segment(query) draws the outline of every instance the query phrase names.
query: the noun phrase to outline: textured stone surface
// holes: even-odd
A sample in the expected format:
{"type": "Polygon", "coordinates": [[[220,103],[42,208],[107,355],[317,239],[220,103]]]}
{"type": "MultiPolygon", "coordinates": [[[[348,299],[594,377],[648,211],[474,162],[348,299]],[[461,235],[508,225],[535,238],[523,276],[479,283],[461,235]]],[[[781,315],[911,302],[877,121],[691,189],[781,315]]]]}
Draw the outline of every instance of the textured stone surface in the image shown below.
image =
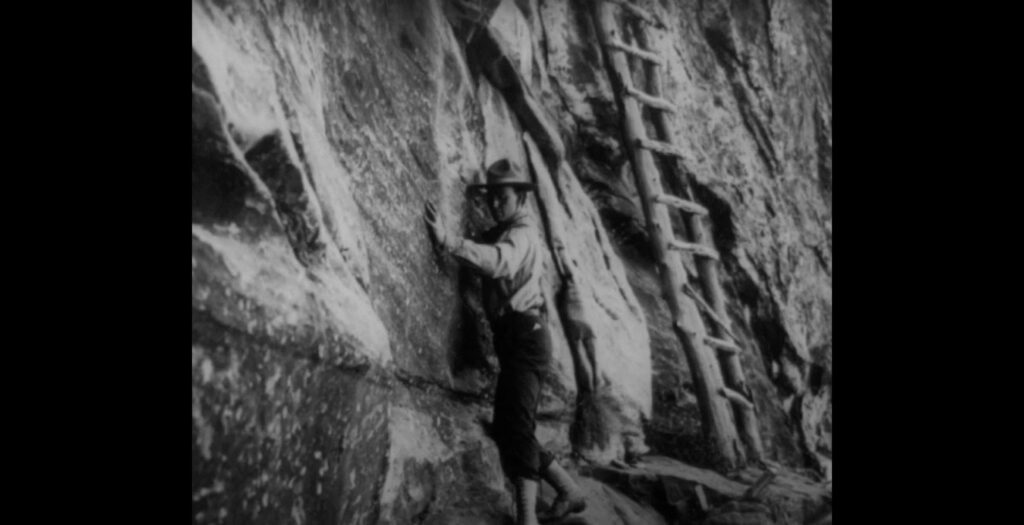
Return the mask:
{"type": "MultiPolygon", "coordinates": [[[[742,361],[755,394],[759,416],[772,456],[787,461],[801,461],[800,425],[820,426],[820,411],[798,413],[792,408],[818,367],[828,367],[830,384],[832,346],[831,2],[681,1],[677,2],[641,2],[668,24],[665,30],[651,30],[652,45],[668,62],[663,81],[664,96],[673,104],[674,143],[684,151],[686,169],[695,175],[697,196],[709,208],[716,247],[723,256],[723,278],[734,328],[744,339],[742,361]],[[791,423],[793,416],[810,418],[797,426],[791,423]]],[[[544,30],[550,86],[540,97],[558,117],[571,162],[614,237],[648,321],[654,365],[654,433],[663,428],[673,438],[665,443],[690,443],[684,436],[693,432],[694,411],[689,374],[671,330],[646,245],[641,209],[618,137],[619,119],[586,1],[542,2],[539,18],[544,30]]]]}
{"type": "MultiPolygon", "coordinates": [[[[581,0],[260,2],[237,3],[196,0],[192,6],[192,406],[193,523],[503,523],[513,507],[487,427],[497,364],[477,297],[479,281],[430,246],[421,218],[424,202],[433,200],[450,230],[477,231],[489,225],[483,209],[464,196],[464,187],[488,161],[507,154],[527,165],[521,133],[539,126],[516,115],[526,107],[539,112],[563,145],[566,163],[549,167],[560,199],[554,209],[567,225],[567,252],[579,270],[585,312],[595,331],[598,368],[610,387],[608,402],[619,418],[614,439],[588,457],[604,461],[644,447],[643,421],[649,443],[664,453],[700,462],[699,425],[686,362],[671,330],[642,230],[639,204],[619,140],[619,119],[590,19],[589,3],[581,0]],[[517,94],[484,78],[463,47],[473,25],[466,20],[487,20],[526,88],[517,94]]],[[[649,3],[669,25],[654,40],[669,61],[665,95],[680,109],[674,121],[701,199],[709,208],[735,332],[742,336],[763,432],[773,459],[818,468],[831,477],[831,3],[707,1],[649,3]]],[[[550,317],[556,364],[546,381],[538,439],[566,456],[576,394],[571,360],[558,315],[550,317]]],[[[586,476],[582,481],[594,505],[577,523],[660,523],[654,505],[586,476]]],[[[559,280],[549,263],[549,312],[559,280]]]]}
{"type": "Polygon", "coordinates": [[[777,467],[775,476],[765,490],[754,500],[746,499],[746,491],[766,472],[752,467],[739,472],[731,479],[716,472],[691,466],[668,457],[648,455],[632,467],[599,466],[586,469],[587,475],[616,488],[631,498],[672,518],[686,523],[708,519],[707,523],[803,523],[832,512],[831,493],[814,480],[798,472],[782,467],[777,467]],[[701,508],[695,491],[699,485],[710,508],[706,512],[701,508]]]}
{"type": "Polygon", "coordinates": [[[703,523],[706,525],[773,525],[776,523],[771,514],[771,510],[767,506],[755,503],[737,502],[731,502],[721,507],[712,511],[703,523]]]}
{"type": "MultiPolygon", "coordinates": [[[[609,485],[588,477],[575,477],[587,502],[587,507],[583,512],[572,515],[556,523],[568,525],[656,525],[669,523],[664,516],[651,507],[640,502],[609,485]]],[[[538,510],[545,510],[555,497],[555,492],[542,483],[542,489],[539,497],[538,510]]]]}

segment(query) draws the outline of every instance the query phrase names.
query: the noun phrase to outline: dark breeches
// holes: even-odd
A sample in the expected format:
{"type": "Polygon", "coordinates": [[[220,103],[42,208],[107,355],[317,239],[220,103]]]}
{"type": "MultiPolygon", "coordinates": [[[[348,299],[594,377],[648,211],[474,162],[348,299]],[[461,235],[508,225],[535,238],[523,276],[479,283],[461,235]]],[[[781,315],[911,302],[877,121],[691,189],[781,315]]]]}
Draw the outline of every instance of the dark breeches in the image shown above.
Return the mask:
{"type": "Polygon", "coordinates": [[[550,347],[546,322],[543,318],[515,312],[504,316],[495,323],[494,335],[495,347],[501,368],[495,394],[493,433],[501,456],[502,465],[506,475],[513,478],[538,479],[554,458],[540,446],[535,437],[536,417],[542,384],[541,373],[550,363],[550,347]]]}

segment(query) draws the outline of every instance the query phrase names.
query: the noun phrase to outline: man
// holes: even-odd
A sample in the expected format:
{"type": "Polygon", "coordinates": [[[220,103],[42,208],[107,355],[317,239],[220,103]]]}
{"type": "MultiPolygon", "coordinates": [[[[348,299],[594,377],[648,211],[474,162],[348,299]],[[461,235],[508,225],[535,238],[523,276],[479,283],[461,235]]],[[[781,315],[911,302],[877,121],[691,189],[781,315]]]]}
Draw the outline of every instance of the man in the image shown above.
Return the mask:
{"type": "Polygon", "coordinates": [[[539,479],[543,476],[559,493],[546,518],[555,519],[584,509],[585,503],[582,492],[565,470],[539,444],[534,435],[536,414],[541,388],[541,372],[550,362],[550,349],[541,281],[543,270],[543,244],[535,221],[526,205],[528,194],[535,188],[520,168],[504,158],[487,168],[486,183],[469,186],[484,189],[489,210],[497,225],[483,235],[482,244],[445,232],[431,203],[427,203],[425,217],[429,229],[436,242],[462,262],[484,274],[484,306],[491,324],[500,370],[495,396],[493,432],[505,474],[512,478],[516,489],[517,522],[521,525],[536,525],[535,506],[539,479]]]}

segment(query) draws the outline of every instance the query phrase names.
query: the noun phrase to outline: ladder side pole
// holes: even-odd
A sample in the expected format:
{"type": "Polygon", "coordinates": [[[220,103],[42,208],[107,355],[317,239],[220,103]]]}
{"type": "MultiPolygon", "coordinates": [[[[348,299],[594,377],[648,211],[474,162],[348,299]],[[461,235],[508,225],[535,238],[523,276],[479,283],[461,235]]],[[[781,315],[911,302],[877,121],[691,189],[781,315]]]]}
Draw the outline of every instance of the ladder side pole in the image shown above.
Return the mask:
{"type": "Polygon", "coordinates": [[[686,276],[678,253],[668,249],[669,240],[674,238],[668,211],[664,206],[654,205],[653,196],[662,192],[651,152],[637,146],[637,138],[647,138],[637,101],[626,94],[626,87],[632,84],[625,54],[608,45],[621,34],[616,22],[614,5],[604,2],[597,2],[595,25],[607,58],[610,77],[623,115],[625,145],[630,156],[655,257],[659,263],[664,284],[664,295],[674,320],[674,329],[681,342],[689,363],[702,413],[704,431],[729,467],[735,466],[738,436],[731,415],[730,403],[719,394],[723,382],[715,352],[705,342],[706,329],[693,301],[681,292],[686,276]]]}
{"type": "MultiPolygon", "coordinates": [[[[694,257],[702,288],[712,308],[722,320],[728,320],[723,293],[720,282],[716,261],[703,257],[694,257]]],[[[751,456],[757,461],[765,456],[755,412],[740,410],[734,413],[738,430],[751,456]]],[[[747,392],[745,377],[739,355],[734,353],[720,356],[725,382],[728,386],[741,392],[747,392]]],[[[651,95],[664,98],[661,72],[668,67],[659,68],[649,64],[643,64],[651,95]]],[[[686,219],[695,243],[713,246],[699,215],[689,214],[686,219]]],[[[668,115],[662,112],[655,111],[653,115],[656,133],[661,141],[672,144],[671,128],[668,115]]],[[[645,27],[641,24],[633,23],[637,47],[651,50],[651,44],[645,27]]],[[[721,337],[734,335],[727,329],[714,324],[711,329],[713,335],[721,337]]],[[[686,192],[685,196],[690,200],[695,200],[687,180],[681,179],[686,192]]],[[[682,167],[679,158],[669,161],[678,168],[682,167]]],[[[669,57],[663,57],[667,66],[669,57]]],[[[679,175],[684,177],[684,173],[680,168],[679,175]]]]}

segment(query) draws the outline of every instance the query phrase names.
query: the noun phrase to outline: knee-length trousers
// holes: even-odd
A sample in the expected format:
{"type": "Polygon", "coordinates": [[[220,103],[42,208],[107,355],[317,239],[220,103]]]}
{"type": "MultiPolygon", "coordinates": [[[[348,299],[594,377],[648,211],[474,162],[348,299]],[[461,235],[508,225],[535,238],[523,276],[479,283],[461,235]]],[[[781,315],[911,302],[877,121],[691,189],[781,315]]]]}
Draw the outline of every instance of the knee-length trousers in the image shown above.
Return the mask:
{"type": "Polygon", "coordinates": [[[543,316],[511,312],[501,317],[494,325],[494,343],[500,366],[494,404],[493,434],[500,453],[503,470],[510,478],[525,478],[538,480],[554,457],[542,448],[535,437],[536,419],[542,383],[542,371],[549,366],[551,359],[550,341],[546,321],[543,316]]]}

